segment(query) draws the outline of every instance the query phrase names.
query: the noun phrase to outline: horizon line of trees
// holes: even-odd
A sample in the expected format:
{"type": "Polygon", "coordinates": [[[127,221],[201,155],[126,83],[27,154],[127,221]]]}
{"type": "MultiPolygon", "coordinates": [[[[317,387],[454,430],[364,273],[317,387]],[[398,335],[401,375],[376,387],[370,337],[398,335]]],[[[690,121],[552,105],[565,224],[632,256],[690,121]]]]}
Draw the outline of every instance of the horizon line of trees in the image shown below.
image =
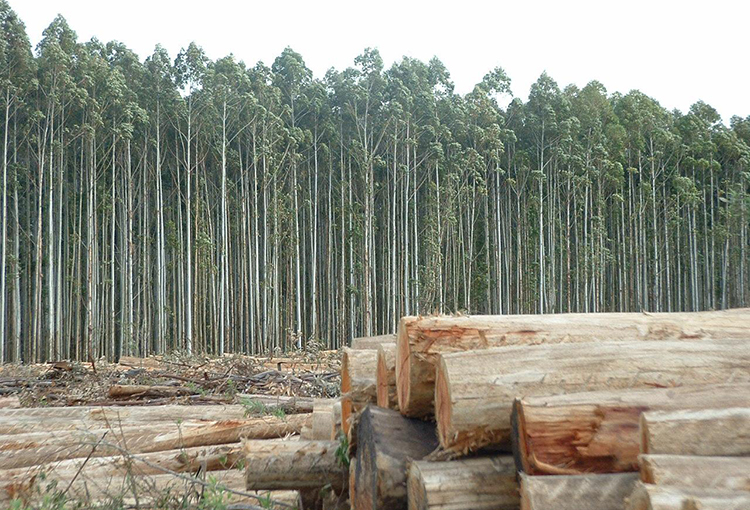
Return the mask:
{"type": "Polygon", "coordinates": [[[312,342],[329,349],[345,345],[351,337],[394,331],[401,315],[458,312],[499,314],[619,311],[685,311],[747,306],[749,296],[750,118],[733,117],[727,127],[713,108],[699,100],[687,113],[667,110],[642,92],[608,93],[600,82],[562,88],[545,72],[531,88],[528,101],[512,98],[509,78],[499,66],[466,95],[456,94],[448,71],[436,57],[427,62],[405,57],[386,70],[377,49],[366,49],[349,68],[315,79],[299,54],[287,47],[270,67],[261,62],[251,67],[229,56],[211,62],[194,42],[173,58],[160,46],[143,62],[121,42],[80,41],[62,16],[56,17],[33,52],[23,24],[5,0],[0,0],[0,93],[2,136],[2,202],[0,212],[0,362],[109,358],[182,350],[217,354],[303,347],[312,342]]]}

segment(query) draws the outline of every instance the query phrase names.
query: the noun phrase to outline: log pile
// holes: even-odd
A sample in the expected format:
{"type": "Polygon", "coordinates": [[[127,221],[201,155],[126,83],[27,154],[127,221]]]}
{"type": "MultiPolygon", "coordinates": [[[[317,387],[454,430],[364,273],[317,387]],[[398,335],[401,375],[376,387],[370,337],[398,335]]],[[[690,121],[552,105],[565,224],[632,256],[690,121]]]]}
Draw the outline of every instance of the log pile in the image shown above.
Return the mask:
{"type": "Polygon", "coordinates": [[[453,509],[600,510],[696,508],[749,508],[750,436],[750,309],[691,313],[625,313],[518,316],[403,317],[394,343],[347,352],[342,363],[342,396],[351,403],[344,420],[357,447],[351,450],[349,496],[352,509],[453,509]]]}

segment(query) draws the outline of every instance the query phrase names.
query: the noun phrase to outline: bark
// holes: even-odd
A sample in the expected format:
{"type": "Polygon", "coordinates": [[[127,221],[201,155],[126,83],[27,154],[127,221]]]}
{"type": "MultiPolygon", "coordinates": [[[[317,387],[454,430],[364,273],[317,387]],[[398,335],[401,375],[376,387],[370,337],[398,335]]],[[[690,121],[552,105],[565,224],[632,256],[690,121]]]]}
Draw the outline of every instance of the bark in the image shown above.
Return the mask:
{"type": "Polygon", "coordinates": [[[256,441],[250,440],[243,443],[243,451],[246,464],[246,486],[247,490],[308,489],[318,489],[328,485],[337,491],[342,490],[346,483],[347,471],[336,455],[338,443],[333,441],[304,441],[272,440],[256,441]]]}
{"type": "Polygon", "coordinates": [[[512,404],[515,398],[562,394],[576,392],[674,386],[678,385],[736,383],[750,382],[750,345],[741,339],[709,342],[668,341],[660,342],[631,341],[627,342],[577,343],[500,348],[443,355],[437,372],[436,395],[436,417],[441,447],[462,454],[492,444],[509,446],[512,404]]]}
{"type": "Polygon", "coordinates": [[[96,457],[115,455],[123,448],[132,453],[145,453],[177,449],[239,442],[241,438],[264,439],[282,437],[290,434],[299,433],[306,420],[305,415],[293,415],[282,419],[267,417],[239,420],[229,420],[210,422],[205,425],[183,427],[180,423],[166,424],[157,431],[147,430],[121,434],[116,430],[100,435],[82,432],[77,442],[66,441],[61,444],[46,442],[39,444],[31,442],[20,449],[0,451],[0,469],[14,468],[89,456],[96,457]]]}
{"type": "Polygon", "coordinates": [[[396,364],[395,354],[396,348],[395,344],[383,344],[379,346],[377,356],[376,381],[377,403],[380,407],[391,409],[398,410],[398,398],[396,384],[396,364]]]}
{"type": "Polygon", "coordinates": [[[400,321],[397,339],[396,364],[399,404],[402,414],[413,417],[425,417],[433,413],[435,370],[440,354],[505,346],[553,343],[611,340],[685,340],[747,338],[747,328],[743,325],[750,320],[750,309],[737,309],[728,311],[672,314],[622,313],[492,316],[434,317],[405,317],[400,321]]]}
{"type": "Polygon", "coordinates": [[[565,476],[538,477],[521,474],[520,480],[521,492],[521,510],[622,510],[625,499],[632,493],[633,489],[638,482],[637,474],[625,473],[627,474],[596,474],[565,476]]]}
{"type": "Polygon", "coordinates": [[[357,464],[355,478],[355,498],[353,506],[359,510],[374,510],[381,509],[398,510],[407,508],[406,468],[409,461],[422,459],[434,450],[437,445],[434,425],[423,421],[408,419],[396,412],[369,405],[362,413],[358,428],[357,464]]]}
{"type": "Polygon", "coordinates": [[[129,385],[112,385],[108,391],[108,397],[115,399],[123,399],[143,397],[169,397],[196,394],[199,392],[186,387],[172,386],[129,385]]]}
{"type": "Polygon", "coordinates": [[[342,417],[342,427],[344,432],[348,434],[351,423],[352,414],[358,412],[368,404],[376,402],[376,385],[377,351],[372,349],[358,350],[344,348],[341,367],[342,417]]]}
{"type": "Polygon", "coordinates": [[[737,491],[699,489],[668,487],[653,485],[649,485],[638,483],[632,495],[626,501],[625,510],[745,510],[750,507],[750,493],[737,491]]]}
{"type": "Polygon", "coordinates": [[[639,420],[642,412],[653,410],[699,409],[750,405],[750,384],[731,384],[645,389],[609,390],[565,395],[532,397],[516,400],[513,415],[512,442],[519,469],[531,475],[602,473],[637,471],[640,448],[639,420]]]}
{"type": "Polygon", "coordinates": [[[448,462],[415,461],[411,463],[408,474],[408,496],[409,510],[518,510],[520,503],[516,473],[511,457],[490,457],[448,462]]]}
{"type": "Polygon", "coordinates": [[[647,412],[641,415],[640,427],[641,441],[641,452],[649,454],[665,454],[711,456],[750,456],[750,407],[736,407],[723,409],[688,410],[647,412]]]}
{"type": "Polygon", "coordinates": [[[750,491],[750,457],[716,457],[672,455],[641,455],[639,459],[641,481],[645,483],[666,486],[675,486],[697,488],[732,490],[741,491],[750,491]]]}

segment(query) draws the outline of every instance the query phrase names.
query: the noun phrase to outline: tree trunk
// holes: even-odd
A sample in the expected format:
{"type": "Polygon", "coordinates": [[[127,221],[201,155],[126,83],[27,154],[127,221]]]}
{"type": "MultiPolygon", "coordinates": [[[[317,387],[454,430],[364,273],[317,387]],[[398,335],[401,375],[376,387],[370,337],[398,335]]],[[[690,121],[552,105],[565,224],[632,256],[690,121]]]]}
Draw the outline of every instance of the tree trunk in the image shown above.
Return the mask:
{"type": "Polygon", "coordinates": [[[632,494],[626,501],[625,510],[747,510],[750,506],[750,493],[737,491],[699,489],[668,487],[649,485],[638,483],[632,494]]]}
{"type": "Polygon", "coordinates": [[[392,343],[380,345],[378,349],[376,373],[377,397],[377,404],[381,407],[398,410],[398,398],[396,386],[395,362],[395,356],[396,346],[392,343]]]}
{"type": "Polygon", "coordinates": [[[639,421],[643,411],[714,408],[750,405],[750,384],[731,384],[668,388],[636,389],[589,392],[566,395],[531,397],[517,400],[514,404],[512,438],[514,453],[519,463],[518,468],[532,475],[554,474],[610,473],[628,471],[637,471],[640,448],[639,421]]]}
{"type": "Polygon", "coordinates": [[[246,486],[247,490],[308,489],[318,489],[328,485],[340,492],[346,484],[347,471],[336,454],[338,443],[333,441],[295,441],[278,439],[280,440],[245,441],[243,447],[246,470],[246,486]]]}
{"type": "Polygon", "coordinates": [[[671,455],[641,455],[639,459],[641,481],[649,484],[698,488],[750,491],[750,457],[715,457],[671,455]]]}
{"type": "Polygon", "coordinates": [[[334,424],[333,409],[335,401],[331,399],[316,399],[313,405],[311,439],[316,440],[335,440],[332,436],[334,428],[334,424]]]}
{"type": "Polygon", "coordinates": [[[750,345],[741,339],[709,342],[681,342],[677,341],[649,342],[640,341],[589,343],[574,343],[500,348],[443,355],[437,371],[436,392],[436,417],[441,446],[452,451],[465,453],[487,445],[497,444],[508,446],[512,405],[515,398],[578,392],[698,384],[718,384],[730,381],[738,383],[750,382],[750,345]]]}
{"type": "Polygon", "coordinates": [[[376,387],[377,351],[372,349],[362,350],[356,350],[344,347],[341,368],[342,416],[342,426],[344,433],[349,434],[352,414],[361,410],[369,403],[376,403],[376,387]]]}
{"type": "Polygon", "coordinates": [[[520,504],[516,472],[511,457],[490,457],[446,462],[415,461],[411,463],[408,474],[408,496],[409,510],[517,510],[520,504]]]}
{"type": "Polygon", "coordinates": [[[689,410],[647,412],[641,415],[640,427],[641,439],[641,452],[648,454],[665,454],[711,456],[750,456],[750,407],[736,407],[723,409],[689,410]]]}
{"type": "Polygon", "coordinates": [[[376,510],[380,509],[397,510],[407,508],[406,468],[408,461],[421,460],[435,449],[437,445],[433,424],[403,417],[397,412],[372,406],[366,407],[361,416],[357,433],[358,445],[356,457],[355,492],[356,498],[351,505],[359,510],[376,510]]]}
{"type": "Polygon", "coordinates": [[[632,492],[638,480],[638,475],[634,473],[625,474],[595,474],[568,476],[536,476],[521,475],[521,510],[622,510],[624,501],[632,492]]]}
{"type": "Polygon", "coordinates": [[[497,316],[435,317],[404,317],[400,323],[397,339],[396,366],[399,406],[403,414],[413,417],[428,417],[433,411],[435,371],[439,354],[512,345],[610,340],[693,340],[719,338],[747,338],[746,323],[750,322],[750,309],[737,309],[728,311],[673,314],[619,313],[497,316]]]}

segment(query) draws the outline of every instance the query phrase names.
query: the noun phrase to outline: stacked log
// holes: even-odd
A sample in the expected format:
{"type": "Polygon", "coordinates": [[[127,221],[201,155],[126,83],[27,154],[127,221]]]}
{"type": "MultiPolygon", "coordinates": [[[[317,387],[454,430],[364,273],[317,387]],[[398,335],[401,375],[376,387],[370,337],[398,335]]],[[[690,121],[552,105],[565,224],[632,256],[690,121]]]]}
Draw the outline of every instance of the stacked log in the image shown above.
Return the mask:
{"type": "Polygon", "coordinates": [[[750,491],[750,457],[717,457],[674,455],[648,455],[640,455],[640,473],[641,481],[647,484],[741,491],[750,491]]]}
{"type": "Polygon", "coordinates": [[[342,357],[341,374],[342,409],[341,416],[343,432],[348,435],[352,424],[352,415],[361,411],[367,404],[376,402],[376,383],[377,349],[357,349],[344,348],[342,357]]]}
{"type": "Polygon", "coordinates": [[[400,322],[397,337],[396,365],[399,407],[404,416],[423,417],[432,415],[436,369],[441,354],[498,347],[545,344],[567,342],[584,342],[618,340],[681,340],[740,339],[749,337],[745,324],[750,323],[750,308],[715,312],[667,313],[614,313],[580,314],[439,317],[404,317],[400,322]]]}
{"type": "Polygon", "coordinates": [[[352,340],[351,348],[357,350],[377,350],[380,345],[389,344],[395,344],[396,339],[396,335],[392,334],[385,334],[387,335],[382,335],[366,337],[359,337],[352,340]]]}
{"type": "Polygon", "coordinates": [[[625,506],[625,510],[747,510],[750,506],[750,493],[738,491],[722,490],[696,489],[681,487],[669,487],[654,485],[638,484],[634,492],[628,499],[625,506]]]}
{"type": "Polygon", "coordinates": [[[394,342],[387,344],[381,344],[378,349],[377,358],[376,378],[377,392],[377,402],[378,406],[394,410],[398,410],[398,398],[396,384],[396,347],[394,342]]]}
{"type": "Polygon", "coordinates": [[[406,475],[408,462],[422,459],[433,451],[437,446],[434,424],[404,417],[397,412],[370,405],[361,414],[357,431],[358,443],[356,457],[354,509],[376,509],[407,510],[407,490],[406,475]]]}
{"type": "Polygon", "coordinates": [[[333,441],[280,440],[248,440],[243,442],[246,470],[246,488],[253,490],[303,490],[307,489],[318,490],[328,485],[339,493],[347,484],[347,471],[342,461],[336,454],[338,443],[333,441]]]}
{"type": "Polygon", "coordinates": [[[627,342],[578,343],[509,347],[442,355],[437,372],[435,393],[438,434],[441,446],[447,450],[464,453],[492,444],[510,447],[511,412],[515,398],[612,389],[661,387],[681,385],[737,382],[750,383],[750,342],[738,340],[717,340],[709,342],[674,341],[654,342],[633,341],[627,342]]]}
{"type": "Polygon", "coordinates": [[[520,501],[516,472],[512,458],[507,456],[490,457],[459,460],[447,462],[415,461],[411,463],[408,474],[408,510],[515,510],[519,508],[520,501]]]}
{"type": "Polygon", "coordinates": [[[36,465],[68,459],[117,455],[124,450],[130,453],[145,453],[239,442],[241,438],[267,439],[281,437],[300,432],[307,419],[306,415],[291,415],[283,418],[272,416],[234,420],[212,421],[205,424],[189,424],[183,428],[182,423],[161,424],[152,429],[142,426],[133,427],[126,430],[118,427],[112,429],[92,431],[85,430],[77,433],[77,439],[73,440],[66,434],[58,441],[53,437],[40,441],[24,441],[8,442],[6,447],[0,451],[0,469],[5,469],[36,465]]]}
{"type": "Polygon", "coordinates": [[[515,401],[512,419],[512,442],[519,469],[533,475],[558,474],[610,473],[637,471],[641,439],[639,428],[640,416],[644,411],[721,408],[750,405],[750,384],[723,384],[664,388],[611,390],[525,398],[515,401]]]}
{"type": "Polygon", "coordinates": [[[738,408],[669,411],[644,413],[641,417],[641,449],[642,453],[715,456],[750,456],[750,407],[738,408]]]}
{"type": "Polygon", "coordinates": [[[521,510],[621,510],[625,501],[632,493],[638,481],[638,475],[633,473],[616,474],[571,475],[549,476],[535,476],[521,475],[521,510]]]}

